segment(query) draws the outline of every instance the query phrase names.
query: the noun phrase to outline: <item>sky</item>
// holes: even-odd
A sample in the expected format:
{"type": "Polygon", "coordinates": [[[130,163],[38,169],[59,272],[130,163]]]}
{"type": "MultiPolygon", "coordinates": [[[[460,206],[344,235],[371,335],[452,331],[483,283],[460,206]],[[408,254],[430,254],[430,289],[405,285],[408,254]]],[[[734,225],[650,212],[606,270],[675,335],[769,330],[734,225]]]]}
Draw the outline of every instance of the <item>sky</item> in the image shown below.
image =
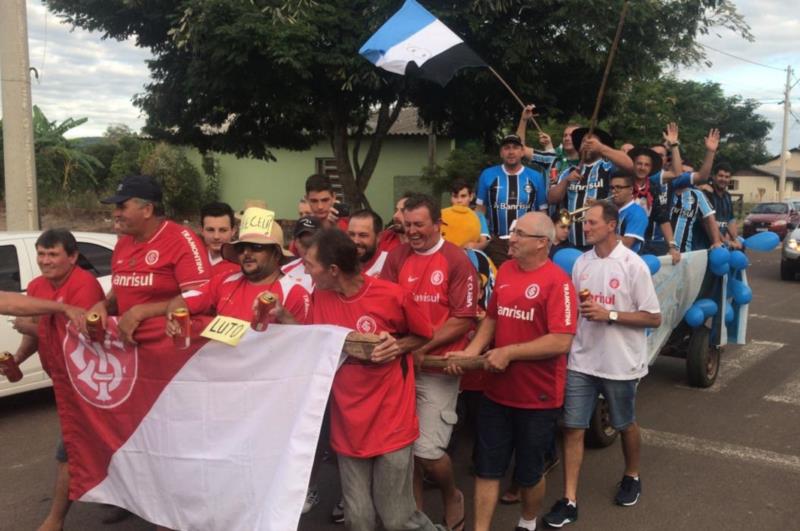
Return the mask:
{"type": "MultiPolygon", "coordinates": [[[[45,9],[39,0],[27,0],[30,65],[38,70],[40,79],[32,81],[32,99],[50,120],[87,117],[88,122],[74,129],[67,135],[72,137],[99,136],[112,124],[125,124],[136,131],[144,125],[145,118],[131,101],[135,94],[143,92],[150,75],[145,62],[150,56],[150,51],[136,48],[132,39],[127,41],[103,40],[101,34],[71,28],[45,9]]],[[[700,42],[733,55],[771,67],[758,66],[707,49],[707,56],[714,64],[710,68],[703,65],[677,71],[678,77],[700,81],[708,80],[720,83],[727,95],[738,95],[758,100],[761,104],[758,111],[774,124],[767,147],[774,155],[780,151],[783,114],[782,102],[787,65],[791,65],[795,72],[793,83],[800,79],[800,11],[793,0],[741,0],[735,3],[750,27],[756,41],[751,43],[727,31],[713,32],[701,38],[700,42]]],[[[800,122],[790,115],[789,147],[800,147],[800,122]]],[[[794,114],[800,119],[800,83],[793,90],[792,102],[794,114]]]]}

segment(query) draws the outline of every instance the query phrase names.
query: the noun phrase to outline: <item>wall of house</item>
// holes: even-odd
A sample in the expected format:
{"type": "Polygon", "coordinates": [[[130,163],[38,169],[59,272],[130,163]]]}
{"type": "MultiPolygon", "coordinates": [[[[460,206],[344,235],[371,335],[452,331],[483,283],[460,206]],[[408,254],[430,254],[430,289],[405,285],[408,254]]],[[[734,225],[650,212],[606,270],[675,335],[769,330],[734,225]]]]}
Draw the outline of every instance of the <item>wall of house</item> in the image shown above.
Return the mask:
{"type": "MultiPolygon", "coordinates": [[[[739,193],[743,194],[743,200],[747,203],[769,201],[776,201],[779,199],[777,178],[769,176],[741,175],[737,174],[731,177],[737,184],[736,188],[731,190],[732,193],[739,193]]],[[[793,179],[787,179],[785,189],[785,197],[800,197],[800,191],[794,191],[793,189],[797,180],[793,179]]]]}
{"type": "MultiPolygon", "coordinates": [[[[239,210],[246,199],[261,199],[266,201],[270,209],[275,211],[278,218],[295,219],[298,201],[304,194],[304,184],[307,177],[316,171],[316,158],[333,158],[329,143],[321,142],[309,150],[301,152],[282,150],[273,151],[277,161],[269,162],[251,159],[238,159],[232,155],[217,155],[220,165],[220,178],[221,199],[239,210]]],[[[418,176],[427,164],[428,150],[428,140],[426,136],[391,136],[384,141],[378,164],[367,188],[366,195],[372,206],[386,221],[390,218],[394,208],[394,198],[397,193],[395,189],[396,176],[402,184],[404,177],[418,176]]],[[[437,163],[442,164],[451,150],[450,140],[441,138],[437,144],[437,163]]],[[[365,155],[368,145],[362,145],[361,156],[365,155]]]]}

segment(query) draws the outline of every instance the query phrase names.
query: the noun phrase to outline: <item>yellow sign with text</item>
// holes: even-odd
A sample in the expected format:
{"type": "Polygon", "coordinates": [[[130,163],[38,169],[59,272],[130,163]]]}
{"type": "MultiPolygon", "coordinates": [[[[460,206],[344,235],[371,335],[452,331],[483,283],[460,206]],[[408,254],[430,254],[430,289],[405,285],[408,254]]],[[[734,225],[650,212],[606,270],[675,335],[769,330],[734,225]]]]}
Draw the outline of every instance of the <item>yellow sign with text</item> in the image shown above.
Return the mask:
{"type": "Polygon", "coordinates": [[[218,315],[202,332],[200,336],[216,341],[232,346],[236,346],[250,327],[250,323],[246,321],[227,316],[218,315]]]}

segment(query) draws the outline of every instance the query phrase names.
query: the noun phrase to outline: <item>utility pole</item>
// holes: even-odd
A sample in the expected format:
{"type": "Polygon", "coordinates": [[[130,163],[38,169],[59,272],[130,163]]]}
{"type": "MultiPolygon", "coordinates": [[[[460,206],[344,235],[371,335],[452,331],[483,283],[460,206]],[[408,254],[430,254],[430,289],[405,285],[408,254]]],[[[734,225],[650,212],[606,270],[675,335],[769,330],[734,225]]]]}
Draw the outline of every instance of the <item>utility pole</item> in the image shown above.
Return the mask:
{"type": "Polygon", "coordinates": [[[26,0],[0,0],[0,81],[2,88],[4,170],[5,176],[5,197],[7,230],[37,230],[39,226],[38,206],[32,116],[31,87],[29,69],[26,0]]]}
{"type": "Polygon", "coordinates": [[[788,148],[789,120],[791,107],[790,106],[791,79],[792,67],[787,65],[786,81],[784,99],[784,106],[783,129],[780,159],[779,191],[779,200],[783,201],[785,197],[785,188],[787,165],[788,161],[786,155],[788,148]]]}

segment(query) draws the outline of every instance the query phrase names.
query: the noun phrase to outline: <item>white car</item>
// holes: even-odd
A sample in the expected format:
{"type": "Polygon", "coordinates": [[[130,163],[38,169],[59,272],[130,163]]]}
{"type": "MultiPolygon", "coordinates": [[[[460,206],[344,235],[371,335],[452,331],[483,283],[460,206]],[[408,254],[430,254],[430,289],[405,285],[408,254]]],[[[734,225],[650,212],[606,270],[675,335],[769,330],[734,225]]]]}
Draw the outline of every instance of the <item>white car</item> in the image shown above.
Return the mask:
{"type": "MultiPolygon", "coordinates": [[[[41,232],[30,232],[0,232],[0,290],[5,291],[25,293],[28,283],[40,274],[36,259],[35,243],[41,232]]],[[[80,254],[78,265],[95,275],[106,293],[110,289],[111,254],[117,239],[116,235],[112,234],[81,232],[74,232],[80,254]]],[[[20,366],[24,376],[19,382],[11,383],[4,377],[0,376],[0,397],[11,395],[50,386],[52,382],[42,368],[38,354],[34,354],[20,366]]],[[[13,317],[2,316],[0,320],[0,351],[14,353],[20,344],[21,336],[12,326],[13,317]]]]}

